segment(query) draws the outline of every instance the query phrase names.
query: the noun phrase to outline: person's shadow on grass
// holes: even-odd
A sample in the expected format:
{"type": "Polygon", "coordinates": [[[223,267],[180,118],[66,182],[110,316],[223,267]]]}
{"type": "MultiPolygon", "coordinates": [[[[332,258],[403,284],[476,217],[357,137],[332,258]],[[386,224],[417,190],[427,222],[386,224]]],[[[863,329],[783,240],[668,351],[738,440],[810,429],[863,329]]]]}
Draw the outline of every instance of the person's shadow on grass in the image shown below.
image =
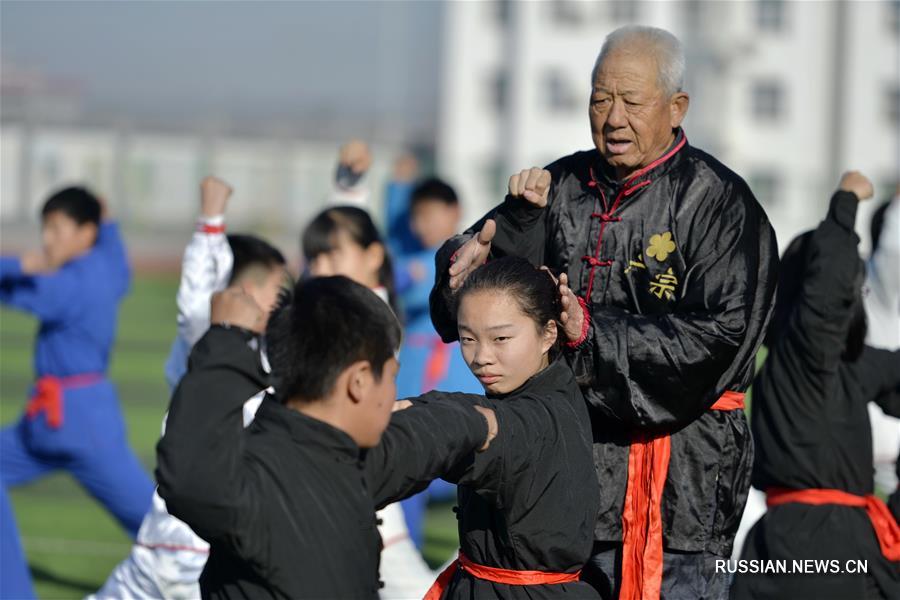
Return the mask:
{"type": "Polygon", "coordinates": [[[40,566],[30,564],[29,567],[34,582],[40,582],[49,583],[70,588],[73,592],[77,592],[81,594],[88,594],[93,593],[98,590],[101,584],[77,580],[55,574],[47,570],[40,566]]]}

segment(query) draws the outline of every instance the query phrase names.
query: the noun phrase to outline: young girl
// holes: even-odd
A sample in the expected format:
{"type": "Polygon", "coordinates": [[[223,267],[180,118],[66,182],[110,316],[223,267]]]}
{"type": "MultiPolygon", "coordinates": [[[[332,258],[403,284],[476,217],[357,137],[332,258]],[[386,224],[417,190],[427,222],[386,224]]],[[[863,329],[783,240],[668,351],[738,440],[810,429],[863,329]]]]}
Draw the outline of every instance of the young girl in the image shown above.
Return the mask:
{"type": "MultiPolygon", "coordinates": [[[[324,210],[315,217],[307,227],[302,236],[302,247],[310,275],[317,277],[342,275],[371,289],[399,315],[394,293],[393,272],[390,256],[370,216],[365,210],[351,206],[339,206],[324,210]]],[[[381,577],[384,583],[380,596],[385,599],[404,598],[420,598],[434,579],[434,575],[412,542],[400,503],[394,503],[380,510],[377,515],[383,545],[380,568],[381,577]]]]}
{"type": "Polygon", "coordinates": [[[339,206],[324,210],[313,219],[304,231],[301,242],[303,254],[307,262],[309,273],[313,276],[343,275],[373,290],[397,312],[394,290],[392,262],[378,231],[370,216],[365,210],[352,206],[339,206]]]}
{"type": "Polygon", "coordinates": [[[458,598],[599,598],[591,586],[578,580],[581,567],[590,557],[599,496],[593,464],[589,418],[585,402],[568,365],[554,356],[557,342],[558,289],[549,273],[535,268],[526,259],[509,257],[487,263],[472,274],[457,294],[457,313],[461,350],[467,364],[485,388],[486,396],[434,393],[423,396],[450,396],[495,410],[499,433],[486,451],[474,453],[444,478],[458,484],[460,555],[443,573],[426,596],[426,600],[458,598]]]}

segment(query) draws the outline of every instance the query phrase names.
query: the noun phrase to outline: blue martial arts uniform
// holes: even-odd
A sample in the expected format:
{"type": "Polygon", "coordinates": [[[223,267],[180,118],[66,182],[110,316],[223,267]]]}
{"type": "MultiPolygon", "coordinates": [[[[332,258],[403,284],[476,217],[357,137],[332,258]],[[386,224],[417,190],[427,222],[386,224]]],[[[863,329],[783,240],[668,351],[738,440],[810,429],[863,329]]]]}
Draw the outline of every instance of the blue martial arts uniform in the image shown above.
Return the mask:
{"type": "Polygon", "coordinates": [[[27,597],[33,595],[18,540],[18,536],[6,496],[8,487],[24,484],[57,469],[67,469],[134,537],[151,503],[154,484],[127,443],[126,430],[114,387],[106,375],[115,333],[118,305],[129,287],[130,273],[125,250],[116,224],[102,223],[95,246],[87,253],[71,261],[53,273],[33,275],[23,274],[18,257],[0,257],[0,303],[34,314],[40,322],[35,348],[34,367],[37,379],[28,407],[18,422],[0,430],[0,473],[4,486],[0,531],[3,581],[0,597],[27,597]]]}
{"type": "MultiPolygon", "coordinates": [[[[404,182],[392,181],[387,185],[385,197],[385,221],[387,228],[387,244],[392,256],[400,258],[423,250],[422,244],[412,231],[410,221],[410,205],[414,184],[410,182],[404,182]]],[[[402,271],[397,271],[398,285],[404,288],[409,282],[402,271]]]]}

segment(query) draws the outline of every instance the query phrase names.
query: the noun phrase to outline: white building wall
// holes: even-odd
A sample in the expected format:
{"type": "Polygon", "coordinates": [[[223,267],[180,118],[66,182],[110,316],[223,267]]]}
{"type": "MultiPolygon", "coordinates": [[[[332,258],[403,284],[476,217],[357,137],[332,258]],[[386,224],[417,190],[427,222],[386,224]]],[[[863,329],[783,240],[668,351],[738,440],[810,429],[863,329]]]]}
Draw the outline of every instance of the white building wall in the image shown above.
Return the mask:
{"type": "MultiPolygon", "coordinates": [[[[238,137],[212,137],[196,134],[178,134],[112,129],[47,128],[34,125],[26,131],[20,125],[4,123],[2,134],[2,181],[0,209],[4,235],[14,238],[25,230],[19,225],[28,224],[28,235],[33,235],[40,208],[50,193],[66,185],[86,185],[106,200],[113,214],[132,232],[149,234],[151,243],[154,232],[164,234],[190,230],[199,208],[199,183],[205,175],[216,175],[228,181],[235,190],[229,206],[229,228],[291,239],[294,250],[302,228],[330,200],[340,140],[332,142],[238,137]],[[18,174],[25,172],[25,182],[18,174]]],[[[387,179],[392,161],[401,151],[396,146],[372,146],[373,162],[366,180],[370,188],[370,207],[374,219],[380,222],[383,203],[383,184],[387,179]]]]}
{"type": "MultiPolygon", "coordinates": [[[[816,225],[842,170],[856,167],[881,183],[898,177],[898,132],[886,119],[886,89],[898,82],[898,35],[887,26],[889,2],[783,2],[781,28],[771,32],[758,24],[759,2],[638,2],[636,22],[668,28],[683,41],[688,58],[687,90],[693,98],[684,127],[691,143],[709,151],[755,186],[776,228],[782,248],[797,232],[816,225]],[[773,121],[760,120],[753,113],[753,86],[760,81],[777,82],[783,91],[783,113],[773,121]],[[845,36],[842,58],[846,78],[842,108],[835,124],[836,50],[838,32],[845,36]],[[778,183],[771,198],[759,182],[762,175],[773,175],[778,183]]],[[[450,2],[446,5],[441,114],[437,148],[438,170],[460,188],[469,222],[502,199],[506,179],[512,173],[591,146],[587,113],[590,69],[606,34],[624,23],[613,19],[624,12],[610,2],[571,2],[563,12],[574,18],[559,20],[559,2],[509,2],[507,25],[500,25],[494,17],[498,3],[450,2]],[[505,67],[511,74],[507,106],[500,114],[485,99],[483,73],[505,67]],[[546,75],[550,71],[557,73],[579,101],[571,110],[553,111],[546,103],[546,75]]],[[[864,207],[859,229],[867,228],[869,207],[864,207]]]]}
{"type": "MultiPolygon", "coordinates": [[[[827,3],[786,3],[784,7],[784,27],[782,31],[770,32],[752,28],[735,35],[746,42],[748,52],[734,61],[727,74],[733,90],[733,110],[726,114],[727,132],[726,152],[720,158],[744,177],[753,186],[759,176],[771,173],[779,183],[776,195],[767,198],[760,188],[757,193],[776,229],[780,246],[784,247],[796,233],[813,225],[820,219],[827,202],[827,195],[834,182],[827,172],[835,132],[829,126],[833,100],[831,92],[834,55],[830,41],[834,25],[834,12],[827,3]],[[783,113],[773,120],[757,119],[753,111],[753,90],[755,85],[766,81],[778,83],[783,91],[784,104],[783,113]]],[[[732,3],[737,23],[754,23],[755,2],[732,3]]]]}
{"type": "Polygon", "coordinates": [[[484,183],[488,172],[497,161],[497,138],[499,134],[499,124],[492,100],[504,45],[503,31],[498,22],[495,4],[490,2],[449,2],[444,5],[444,25],[440,102],[441,121],[439,125],[436,159],[442,174],[451,179],[463,201],[466,222],[472,220],[494,199],[484,183]]]}
{"type": "Polygon", "coordinates": [[[857,219],[857,230],[861,234],[863,250],[867,251],[870,245],[869,222],[871,213],[892,194],[891,184],[900,181],[900,123],[891,124],[888,118],[888,90],[900,88],[900,31],[892,28],[898,24],[891,22],[890,2],[864,2],[854,4],[847,23],[848,48],[846,84],[843,88],[845,116],[841,123],[845,142],[841,156],[842,169],[858,169],[870,176],[876,185],[875,201],[863,203],[857,219]]]}
{"type": "Polygon", "coordinates": [[[0,222],[14,221],[19,217],[20,209],[20,184],[21,172],[22,136],[21,127],[11,127],[4,130],[0,140],[0,222]]]}
{"type": "Polygon", "coordinates": [[[202,169],[201,165],[200,142],[192,137],[143,133],[136,133],[132,135],[123,134],[121,145],[122,153],[119,157],[123,179],[120,218],[140,224],[167,224],[190,223],[198,211],[198,192],[202,169]]]}
{"type": "Polygon", "coordinates": [[[24,199],[25,217],[30,220],[36,219],[44,202],[49,195],[64,185],[86,185],[108,201],[114,211],[118,200],[112,196],[114,185],[113,171],[114,153],[114,137],[111,132],[103,130],[43,129],[34,132],[31,138],[30,154],[21,158],[28,161],[28,197],[24,199]]]}

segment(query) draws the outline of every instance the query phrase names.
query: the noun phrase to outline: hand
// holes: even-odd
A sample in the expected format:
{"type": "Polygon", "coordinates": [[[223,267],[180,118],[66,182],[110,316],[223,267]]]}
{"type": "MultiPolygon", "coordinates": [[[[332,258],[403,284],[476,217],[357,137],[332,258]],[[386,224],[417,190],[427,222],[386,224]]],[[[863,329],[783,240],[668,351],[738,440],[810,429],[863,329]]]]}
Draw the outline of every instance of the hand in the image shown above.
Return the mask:
{"type": "Polygon", "coordinates": [[[392,408],[392,412],[398,412],[406,409],[412,406],[412,402],[409,400],[397,400],[392,408]]]}
{"type": "Polygon", "coordinates": [[[414,155],[410,154],[404,154],[397,159],[394,164],[392,177],[393,181],[406,183],[411,182],[416,178],[418,171],[418,162],[414,155]]]}
{"type": "Polygon", "coordinates": [[[452,291],[459,288],[473,271],[486,262],[489,254],[492,240],[496,232],[496,224],[494,220],[488,219],[479,233],[460,247],[456,254],[456,258],[449,270],[451,278],[449,284],[452,291]]]}
{"type": "Polygon", "coordinates": [[[494,410],[475,405],[475,410],[482,414],[488,425],[488,433],[485,442],[478,450],[480,452],[487,450],[493,440],[498,434],[499,427],[494,410]]]}
{"type": "Polygon", "coordinates": [[[100,217],[102,223],[110,219],[110,213],[107,201],[103,196],[96,195],[97,200],[100,207],[100,217]]]}
{"type": "Polygon", "coordinates": [[[426,279],[428,272],[426,265],[419,261],[412,261],[408,267],[408,272],[413,281],[420,282],[426,279]]]}
{"type": "Polygon", "coordinates": [[[560,320],[563,326],[564,333],[569,341],[577,341],[581,338],[584,321],[584,313],[577,297],[568,285],[568,275],[562,274],[559,279],[558,289],[559,289],[561,309],[560,320]]]}
{"type": "Polygon", "coordinates": [[[844,191],[853,192],[857,197],[860,202],[873,197],[874,193],[873,186],[870,180],[860,172],[856,171],[845,172],[840,181],[839,189],[844,191]]]}
{"type": "Polygon", "coordinates": [[[202,181],[200,185],[201,191],[201,213],[206,217],[214,217],[224,214],[229,199],[233,191],[231,187],[224,181],[214,176],[207,176],[202,181]]]}
{"type": "Polygon", "coordinates": [[[509,194],[514,197],[519,197],[523,198],[528,202],[538,207],[545,207],[548,201],[548,197],[551,180],[551,173],[547,170],[534,167],[533,168],[524,170],[517,174],[512,175],[509,180],[509,194]]]}
{"type": "Polygon", "coordinates": [[[210,320],[212,324],[225,324],[239,327],[259,333],[263,332],[265,322],[264,313],[251,296],[238,287],[230,287],[213,295],[211,301],[211,316],[210,320]]]}
{"type": "Polygon", "coordinates": [[[21,270],[26,274],[36,274],[50,270],[50,264],[45,252],[38,250],[31,250],[22,254],[20,258],[21,270]]]}
{"type": "Polygon", "coordinates": [[[348,167],[353,174],[358,176],[368,171],[372,163],[372,156],[369,148],[366,143],[361,140],[354,139],[349,141],[342,146],[339,151],[339,164],[348,167]]]}

